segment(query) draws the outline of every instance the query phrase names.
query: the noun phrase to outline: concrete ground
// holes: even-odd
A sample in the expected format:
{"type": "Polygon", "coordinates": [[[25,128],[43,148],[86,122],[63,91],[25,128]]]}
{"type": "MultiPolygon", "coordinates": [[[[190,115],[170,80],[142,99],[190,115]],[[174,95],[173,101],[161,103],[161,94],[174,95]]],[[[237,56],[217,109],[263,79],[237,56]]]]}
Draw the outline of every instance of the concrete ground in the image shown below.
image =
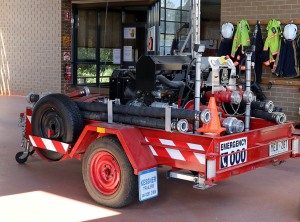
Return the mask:
{"type": "Polygon", "coordinates": [[[205,191],[193,189],[191,182],[182,181],[171,179],[167,180],[165,176],[166,168],[159,169],[159,197],[141,203],[137,200],[131,206],[121,209],[110,209],[97,205],[89,196],[83,184],[81,173],[81,161],[73,160],[52,163],[43,160],[35,154],[23,165],[19,165],[15,160],[15,154],[20,150],[21,129],[17,125],[19,113],[25,111],[26,104],[25,97],[13,96],[0,96],[0,142],[0,221],[40,221],[103,221],[107,222],[134,221],[152,222],[171,221],[198,221],[245,222],[250,221],[261,222],[287,222],[300,221],[300,159],[291,159],[278,167],[270,166],[224,180],[214,187],[205,191]]]}

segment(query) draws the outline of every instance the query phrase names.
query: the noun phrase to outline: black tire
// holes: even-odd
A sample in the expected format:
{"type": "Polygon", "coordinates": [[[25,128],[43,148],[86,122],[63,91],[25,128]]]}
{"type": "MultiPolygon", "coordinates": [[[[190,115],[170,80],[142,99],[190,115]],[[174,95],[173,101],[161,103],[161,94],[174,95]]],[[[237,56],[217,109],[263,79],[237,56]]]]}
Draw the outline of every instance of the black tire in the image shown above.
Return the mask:
{"type": "MultiPolygon", "coordinates": [[[[65,95],[61,94],[50,94],[40,99],[34,107],[32,117],[32,135],[67,143],[72,143],[76,141],[82,131],[84,126],[83,119],[81,115],[80,111],[75,102],[65,95]],[[51,129],[52,134],[48,138],[48,129],[51,129]]],[[[43,149],[39,149],[40,153],[48,159],[53,161],[57,161],[61,159],[64,154],[43,149]]]]}
{"type": "Polygon", "coordinates": [[[121,145],[117,138],[113,136],[107,136],[96,140],[89,146],[83,158],[82,169],[83,179],[87,190],[91,197],[99,204],[115,208],[119,208],[127,206],[137,197],[138,193],[137,189],[138,181],[137,176],[134,174],[133,169],[121,145]],[[105,171],[109,167],[109,172],[105,171]],[[119,172],[117,171],[119,166],[119,172]]]}
{"type": "Polygon", "coordinates": [[[15,159],[19,164],[23,164],[27,161],[28,157],[28,156],[25,158],[20,158],[23,154],[23,152],[19,152],[15,155],[15,159]]]}

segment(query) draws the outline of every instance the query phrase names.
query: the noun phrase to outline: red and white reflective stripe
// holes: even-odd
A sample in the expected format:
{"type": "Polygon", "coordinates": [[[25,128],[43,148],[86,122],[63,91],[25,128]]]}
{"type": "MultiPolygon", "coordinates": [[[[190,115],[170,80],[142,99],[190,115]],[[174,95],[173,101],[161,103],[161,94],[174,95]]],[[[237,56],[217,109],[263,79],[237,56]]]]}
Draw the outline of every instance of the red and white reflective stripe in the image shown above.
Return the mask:
{"type": "Polygon", "coordinates": [[[31,116],[27,116],[27,118],[29,122],[30,123],[31,123],[31,119],[32,117],[31,116]]]}
{"type": "Polygon", "coordinates": [[[166,157],[166,156],[172,159],[177,160],[185,161],[198,162],[201,164],[205,165],[206,161],[205,154],[203,154],[195,152],[190,152],[189,148],[190,149],[194,150],[205,151],[203,147],[199,144],[197,144],[181,142],[176,141],[176,145],[174,141],[165,139],[157,138],[145,138],[146,142],[150,142],[159,143],[163,145],[167,145],[164,148],[152,146],[153,145],[148,145],[151,151],[154,156],[161,156],[166,157]],[[184,148],[186,148],[188,152],[185,152],[177,149],[173,149],[172,147],[176,147],[176,146],[184,148]]]}
{"type": "MultiPolygon", "coordinates": [[[[154,156],[158,156],[158,155],[153,147],[154,146],[149,145],[149,147],[151,151],[154,156]]],[[[146,142],[149,142],[147,138],[145,138],[146,142]]]]}
{"type": "Polygon", "coordinates": [[[66,154],[69,147],[69,144],[53,140],[42,138],[34,136],[29,135],[30,143],[31,141],[32,146],[56,152],[66,154]]]}

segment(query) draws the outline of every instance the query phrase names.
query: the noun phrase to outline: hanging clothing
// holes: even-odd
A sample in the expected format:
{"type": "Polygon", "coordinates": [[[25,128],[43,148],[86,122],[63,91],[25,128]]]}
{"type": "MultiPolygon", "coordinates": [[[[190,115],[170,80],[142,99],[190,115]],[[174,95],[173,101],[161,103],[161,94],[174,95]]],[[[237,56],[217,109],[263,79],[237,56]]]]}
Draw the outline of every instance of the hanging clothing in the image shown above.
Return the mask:
{"type": "Polygon", "coordinates": [[[257,21],[254,31],[253,36],[251,40],[251,45],[254,45],[255,47],[255,51],[252,55],[252,62],[254,62],[255,66],[254,68],[255,72],[256,82],[259,83],[261,82],[262,74],[262,55],[263,47],[264,43],[263,42],[262,33],[259,21],[257,21]]]}
{"type": "Polygon", "coordinates": [[[280,50],[278,56],[277,54],[276,62],[274,66],[274,69],[276,66],[275,73],[277,76],[288,77],[294,77],[299,75],[299,66],[297,56],[297,52],[296,41],[289,41],[282,37],[280,43],[280,50]]]}
{"type": "Polygon", "coordinates": [[[273,65],[275,61],[277,55],[279,51],[280,37],[282,33],[281,27],[279,22],[275,19],[271,19],[268,23],[266,30],[267,30],[267,37],[264,46],[262,54],[263,63],[267,66],[270,66],[273,70],[273,65]]]}
{"type": "Polygon", "coordinates": [[[300,34],[298,31],[298,37],[296,39],[296,46],[297,56],[298,66],[300,69],[300,34]]]}
{"type": "Polygon", "coordinates": [[[232,37],[231,39],[225,39],[225,38],[221,40],[220,46],[218,50],[217,56],[219,57],[224,56],[230,56],[233,42],[233,41],[232,37]]]}
{"type": "MultiPolygon", "coordinates": [[[[250,44],[250,39],[249,35],[250,29],[248,22],[245,20],[241,20],[237,25],[237,29],[233,39],[233,43],[231,53],[231,58],[233,59],[235,66],[238,66],[245,56],[244,50],[244,46],[249,46],[250,44]]],[[[244,69],[244,67],[240,68],[243,69],[244,69]]]]}

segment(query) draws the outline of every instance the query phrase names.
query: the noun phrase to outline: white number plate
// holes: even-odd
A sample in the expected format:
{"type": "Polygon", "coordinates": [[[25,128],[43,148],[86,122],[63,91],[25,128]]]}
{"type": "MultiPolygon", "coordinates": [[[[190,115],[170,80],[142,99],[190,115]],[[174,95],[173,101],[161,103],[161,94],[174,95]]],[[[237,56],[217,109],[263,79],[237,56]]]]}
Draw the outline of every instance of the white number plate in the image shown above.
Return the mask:
{"type": "Polygon", "coordinates": [[[151,198],[158,196],[158,183],[157,168],[152,168],[152,169],[141,171],[138,176],[139,176],[139,180],[138,178],[139,184],[139,199],[140,201],[144,201],[151,198]]]}
{"type": "Polygon", "coordinates": [[[278,141],[280,142],[273,143],[269,145],[269,156],[272,156],[277,155],[281,153],[287,152],[288,150],[288,140],[284,140],[282,141],[278,141]]]}

